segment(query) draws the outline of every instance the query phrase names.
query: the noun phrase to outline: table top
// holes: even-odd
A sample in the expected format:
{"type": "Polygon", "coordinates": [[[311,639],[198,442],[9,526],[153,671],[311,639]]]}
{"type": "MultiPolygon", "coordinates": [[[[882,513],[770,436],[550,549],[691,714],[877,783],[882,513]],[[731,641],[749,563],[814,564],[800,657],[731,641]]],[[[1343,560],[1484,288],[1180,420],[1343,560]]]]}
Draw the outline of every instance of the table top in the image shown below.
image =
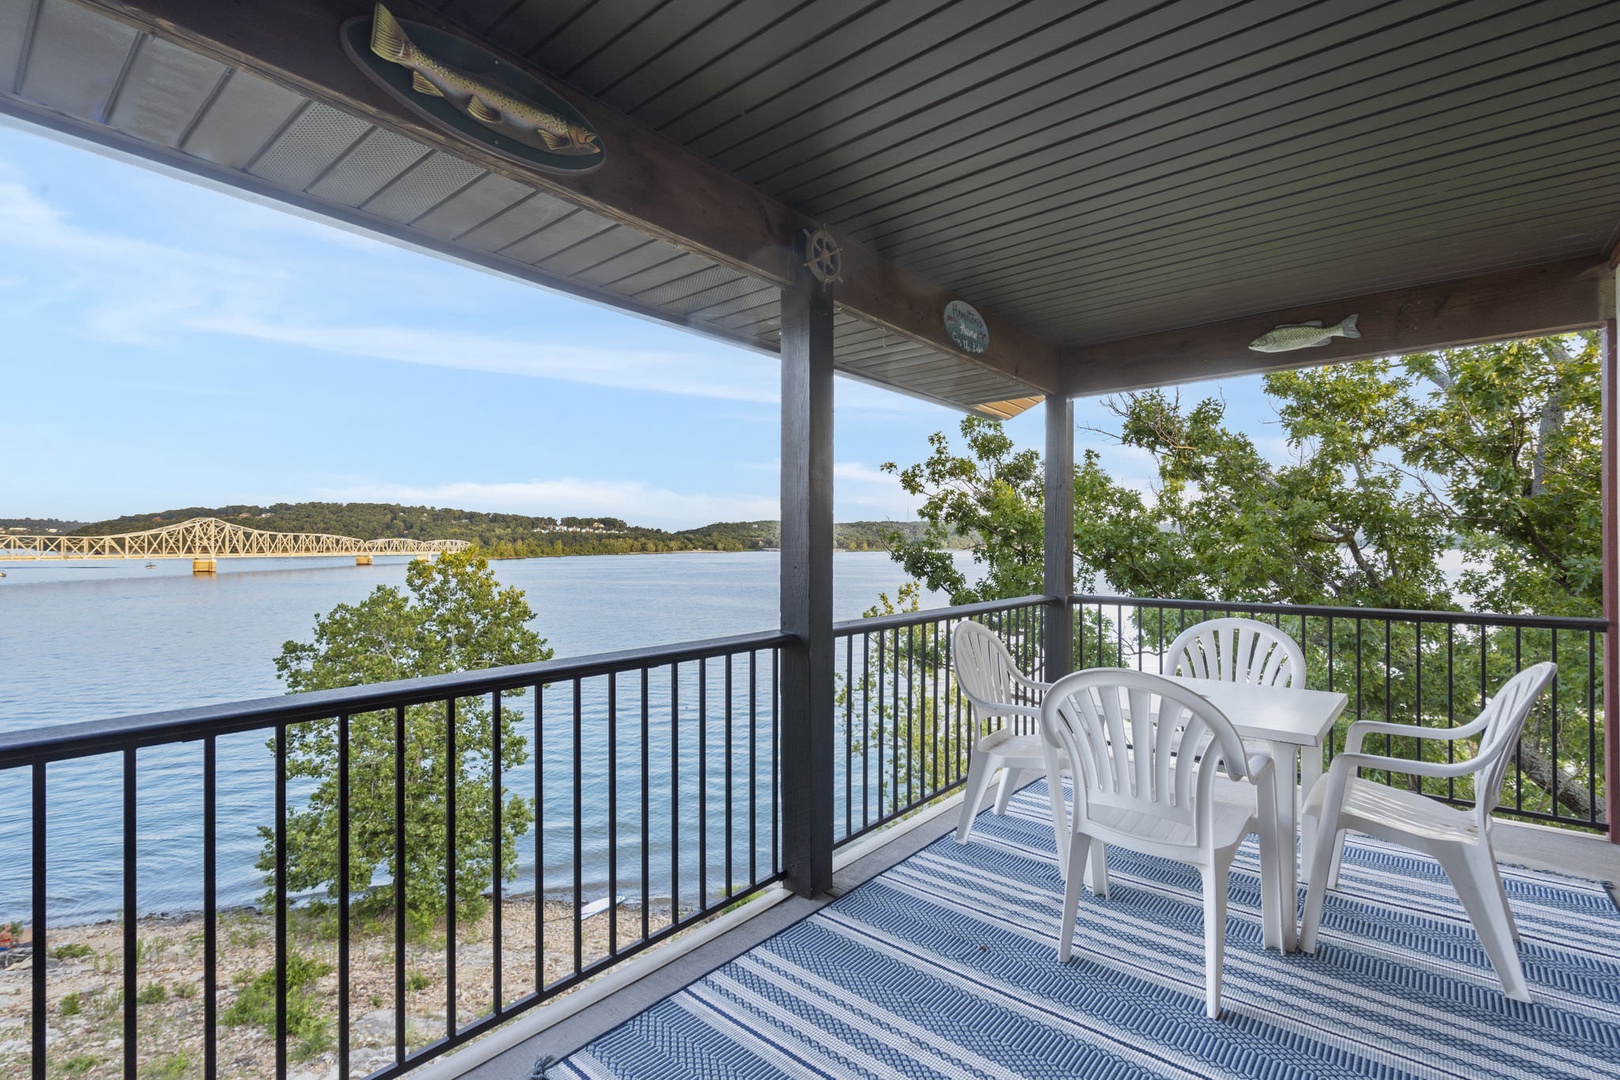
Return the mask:
{"type": "Polygon", "coordinates": [[[1349,702],[1344,693],[1286,687],[1266,686],[1173,676],[1171,680],[1196,692],[1216,705],[1232,722],[1242,737],[1301,746],[1320,746],[1349,702]]]}

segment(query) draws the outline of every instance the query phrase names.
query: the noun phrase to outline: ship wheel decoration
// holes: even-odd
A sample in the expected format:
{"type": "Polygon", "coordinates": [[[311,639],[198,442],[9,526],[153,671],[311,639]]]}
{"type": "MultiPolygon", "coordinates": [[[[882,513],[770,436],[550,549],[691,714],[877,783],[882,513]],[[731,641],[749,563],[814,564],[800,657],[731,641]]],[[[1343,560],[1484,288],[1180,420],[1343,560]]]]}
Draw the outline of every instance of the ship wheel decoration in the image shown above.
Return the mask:
{"type": "Polygon", "coordinates": [[[829,230],[824,227],[805,230],[806,236],[805,248],[808,268],[813,276],[821,283],[828,284],[841,280],[841,249],[829,230]]]}

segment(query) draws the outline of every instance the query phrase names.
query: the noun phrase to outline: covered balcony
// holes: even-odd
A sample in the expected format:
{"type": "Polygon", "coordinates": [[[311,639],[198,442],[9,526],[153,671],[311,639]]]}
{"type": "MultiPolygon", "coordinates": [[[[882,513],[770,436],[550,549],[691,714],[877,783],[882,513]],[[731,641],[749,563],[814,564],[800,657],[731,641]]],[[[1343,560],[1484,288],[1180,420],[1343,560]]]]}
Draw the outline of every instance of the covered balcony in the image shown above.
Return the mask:
{"type": "MultiPolygon", "coordinates": [[[[0,1003],[26,1002],[0,1034],[0,1069],[38,1078],[83,1072],[55,1049],[67,1012],[52,975],[75,961],[51,904],[52,841],[77,810],[53,795],[53,778],[80,767],[112,770],[125,913],[139,913],[142,770],[175,768],[189,779],[202,932],[182,961],[152,956],[128,916],[105,966],[103,1075],[148,1075],[167,1039],[195,1046],[185,1076],[682,1076],[681,1054],[737,1074],[938,1075],[1074,1075],[1611,1075],[1616,1071],[1617,921],[1600,881],[1617,877],[1619,745],[1604,722],[1620,678],[1615,319],[1620,197],[1613,144],[1620,14],[1601,3],[954,4],[924,0],[694,3],[294,0],[240,6],[197,0],[0,0],[0,112],[23,123],[460,261],[751,348],[781,368],[781,613],[778,626],[741,637],[193,710],[0,735],[0,785],[28,793],[29,817],[0,839],[6,878],[28,896],[29,963],[0,972],[0,1003]],[[1050,680],[1087,665],[1156,669],[1168,630],[1217,614],[1246,614],[1278,625],[1307,647],[1310,685],[1347,694],[1347,719],[1400,719],[1443,728],[1469,720],[1504,669],[1553,658],[1565,674],[1542,719],[1550,739],[1517,755],[1504,790],[1501,861],[1580,880],[1509,873],[1534,1003],[1502,999],[1453,897],[1423,865],[1400,864],[1418,887],[1390,892],[1395,853],[1354,844],[1327,949],[1315,959],[1264,951],[1254,902],[1234,884],[1228,1014],[1206,1022],[1184,881],[1124,858],[1116,868],[1126,900],[1084,905],[1078,962],[1059,966],[1052,949],[1061,882],[1040,838],[1042,788],[1029,788],[962,848],[949,841],[974,731],[949,663],[949,627],[964,617],[987,622],[1031,673],[1050,680]],[[1593,328],[1603,332],[1603,618],[1403,612],[1076,595],[1072,569],[1075,397],[1593,328]],[[835,625],[831,614],[833,378],[837,373],[993,419],[1045,410],[1042,594],[835,625]],[[333,842],[337,880],[348,881],[358,835],[380,836],[406,865],[407,726],[435,717],[453,755],[457,714],[494,718],[487,772],[445,778],[446,826],[484,806],[499,837],[504,792],[536,800],[538,822],[511,856],[497,842],[481,918],[409,928],[403,903],[363,926],[341,889],[331,936],[315,936],[288,872],[289,817],[309,794],[289,772],[289,742],[313,732],[330,741],[342,808],[363,781],[393,804],[383,821],[342,818],[333,842]],[[837,989],[843,1019],[746,1026],[718,1005],[700,1033],[681,1025],[741,963],[768,966],[829,929],[910,949],[906,928],[860,904],[909,896],[959,952],[915,986],[997,1037],[963,1046],[895,1005],[837,989]],[[223,754],[261,754],[275,852],[264,908],[245,923],[216,896],[217,860],[242,811],[216,781],[223,754]],[[145,1028],[140,997],[164,962],[187,964],[197,1003],[183,1032],[145,1028]],[[265,960],[263,1038],[248,1049],[227,1042],[222,1016],[252,989],[232,979],[241,955],[265,960]],[[1251,347],[1273,330],[1353,315],[1360,335],[1278,352],[1251,347]],[[1118,987],[1157,1010],[1157,1035],[1096,1014],[1118,987]],[[1084,942],[1124,924],[1137,952],[1127,964],[1084,942]],[[538,896],[506,896],[503,859],[534,866],[538,896]],[[501,751],[503,709],[530,753],[520,767],[501,751]],[[386,984],[357,975],[378,954],[386,984]]],[[[459,896],[452,849],[434,885],[459,896]]],[[[1467,805],[1471,790],[1430,792],[1467,805]]]]}

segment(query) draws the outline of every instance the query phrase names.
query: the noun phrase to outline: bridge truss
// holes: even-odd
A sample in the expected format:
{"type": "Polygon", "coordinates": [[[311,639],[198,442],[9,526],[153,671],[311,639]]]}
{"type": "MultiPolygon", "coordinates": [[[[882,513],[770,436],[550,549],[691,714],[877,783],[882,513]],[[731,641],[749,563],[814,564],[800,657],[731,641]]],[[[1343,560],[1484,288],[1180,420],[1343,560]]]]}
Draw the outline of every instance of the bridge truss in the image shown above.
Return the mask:
{"type": "Polygon", "coordinates": [[[118,559],[279,557],[320,556],[425,555],[464,550],[472,545],[466,540],[414,540],[403,538],[367,540],[337,535],[276,532],[255,529],[214,518],[198,518],[150,530],[105,536],[0,534],[0,560],[118,559]]]}

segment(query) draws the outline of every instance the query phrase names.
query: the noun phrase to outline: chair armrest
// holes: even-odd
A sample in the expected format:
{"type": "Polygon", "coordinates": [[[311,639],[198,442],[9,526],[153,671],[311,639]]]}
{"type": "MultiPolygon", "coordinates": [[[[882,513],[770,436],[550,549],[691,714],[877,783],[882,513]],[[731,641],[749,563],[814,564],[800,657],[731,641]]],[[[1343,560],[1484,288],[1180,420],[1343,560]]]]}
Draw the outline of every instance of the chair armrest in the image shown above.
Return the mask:
{"type": "Polygon", "coordinates": [[[1043,694],[1050,689],[1052,684],[1035,680],[1027,677],[1017,670],[1012,670],[1010,674],[1015,682],[1043,694]]]}
{"type": "Polygon", "coordinates": [[[1328,829],[1337,819],[1349,779],[1362,768],[1375,768],[1387,771],[1438,778],[1450,778],[1471,775],[1479,768],[1476,760],[1447,763],[1395,758],[1356,752],[1344,752],[1335,757],[1327,774],[1319,784],[1323,789],[1321,826],[1328,829]]]}
{"type": "Polygon", "coordinates": [[[1477,720],[1455,728],[1440,728],[1426,727],[1416,724],[1406,724],[1376,721],[1355,721],[1349,726],[1346,736],[1345,753],[1359,753],[1366,734],[1386,734],[1391,736],[1450,741],[1475,735],[1483,728],[1483,724],[1477,720]]]}

